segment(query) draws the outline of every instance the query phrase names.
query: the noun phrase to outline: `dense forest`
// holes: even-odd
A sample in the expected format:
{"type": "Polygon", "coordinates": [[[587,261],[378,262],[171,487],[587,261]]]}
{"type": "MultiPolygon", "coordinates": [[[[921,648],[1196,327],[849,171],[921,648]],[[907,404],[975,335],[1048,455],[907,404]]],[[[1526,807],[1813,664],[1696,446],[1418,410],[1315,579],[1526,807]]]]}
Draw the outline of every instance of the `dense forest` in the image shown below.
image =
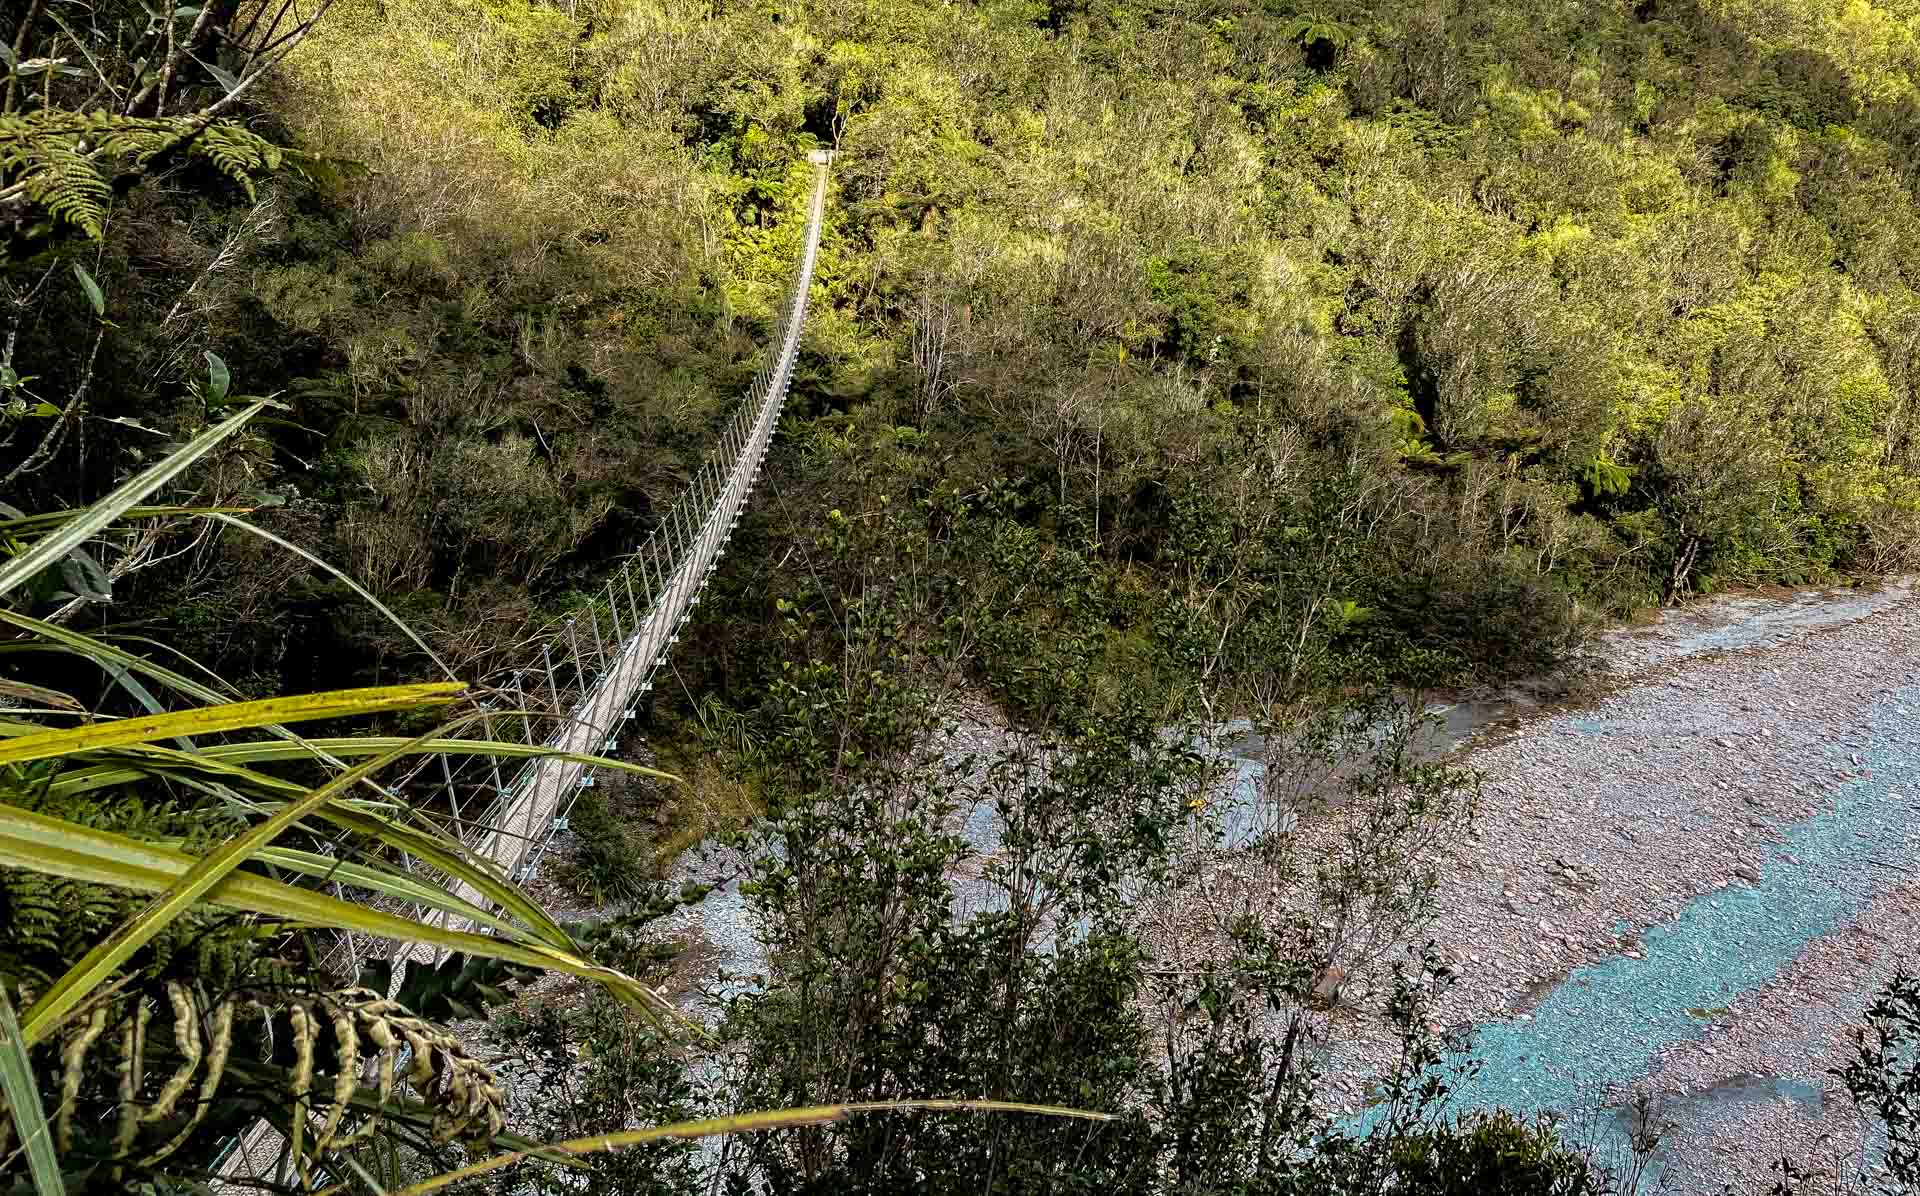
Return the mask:
{"type": "MultiPolygon", "coordinates": [[[[1356,748],[1355,717],[1415,735],[1408,689],[1565,671],[1605,623],[1724,588],[1885,576],[1920,560],[1920,15],[1870,0],[968,0],[336,0],[316,6],[28,0],[0,19],[0,489],[7,558],[169,454],[207,443],[138,517],[5,594],[13,643],[0,695],[25,710],[141,714],[121,651],[152,652],[233,700],[431,679],[489,677],[605,579],[681,491],[761,363],[799,242],[811,150],[834,150],[827,219],[792,399],[759,494],[644,720],[659,756],[729,815],[783,979],[725,1019],[731,1080],[689,1064],[616,987],[570,1009],[521,1000],[494,1030],[557,1085],[591,1055],[572,1129],[846,1098],[979,1095],[1119,1112],[1130,1131],[1102,1138],[1071,1122],[848,1121],[723,1154],[730,1191],[1593,1192],[1609,1181],[1551,1130],[1515,1119],[1449,1123],[1421,1011],[1445,969],[1417,955],[1382,1002],[1407,1045],[1384,1125],[1364,1134],[1330,1121],[1293,1043],[1323,1008],[1328,950],[1313,928],[1221,915],[1226,954],[1174,974],[1142,935],[1132,877],[1166,878],[1181,810],[1204,807],[1208,765],[1164,731],[1239,713],[1284,724],[1301,761],[1356,748]],[[924,747],[962,700],[1006,716],[1018,745],[984,767],[1002,808],[1024,810],[1005,911],[955,923],[942,877],[961,860],[953,777],[924,747]],[[284,545],[199,513],[241,513],[284,545]]],[[[1473,778],[1369,743],[1376,765],[1348,779],[1372,854],[1315,892],[1417,943],[1420,872],[1382,882],[1429,827],[1466,819],[1473,778]]],[[[263,810],[171,775],[62,787],[58,767],[6,764],[5,803],[204,856],[263,810]]],[[[323,993],[310,945],[200,913],[118,962],[187,1040],[184,983],[323,993]]],[[[586,802],[580,820],[613,845],[577,887],[641,909],[583,939],[597,960],[652,979],[665,953],[641,928],[667,901],[634,873],[710,828],[673,785],[639,790],[644,820],[586,802]]],[[[7,858],[0,968],[21,1007],[140,904],[71,873],[51,897],[7,858]]],[[[649,1146],[557,1184],[554,1190],[685,1191],[716,1164],[691,1149],[649,1146]]],[[[472,969],[410,990],[442,1022],[501,1004],[513,978],[472,969]]],[[[380,1010],[319,996],[272,1017],[384,1025],[380,1010]]],[[[71,1041],[42,1074],[141,1085],[71,1041]]],[[[459,1039],[429,1026],[413,1049],[463,1075],[459,1039]]],[[[91,1181],[125,1184],[129,1118],[91,1181]]],[[[342,821],[369,859],[415,849],[342,821]]],[[[393,701],[381,729],[425,731],[425,714],[393,701]]],[[[180,1134],[205,1154],[226,1140],[196,1120],[180,1134]]]]}
{"type": "MultiPolygon", "coordinates": [[[[876,501],[947,504],[1030,534],[1026,548],[1087,572],[1115,653],[1162,653],[1203,668],[1219,578],[1284,587],[1295,538],[1342,526],[1340,596],[1373,614],[1351,637],[1385,653],[1431,649],[1462,673],[1503,673],[1550,663],[1587,621],[1718,587],[1900,569],[1914,553],[1912,206],[1913,33],[1872,6],[1576,5],[701,6],[340,3],[263,87],[244,127],[305,155],[246,188],[203,165],[116,197],[84,255],[113,325],[94,353],[95,318],[68,274],[33,291],[50,235],[18,209],[12,249],[14,418],[8,501],[31,510],[84,501],[127,465],[206,417],[186,389],[211,349],[246,393],[278,395],[290,408],[204,496],[276,507],[270,524],[390,599],[468,669],[632,545],[697,460],[749,374],[792,254],[805,148],[839,150],[819,287],[772,500],[754,512],[758,549],[735,554],[728,617],[705,621],[693,690],[745,701],[768,674],[767,611],[804,573],[778,546],[825,515],[876,501]],[[46,422],[82,402],[42,454],[46,422]]],[[[407,673],[419,660],[328,579],[227,534],[117,579],[114,616],[147,619],[206,664],[263,689],[407,673]]]]}

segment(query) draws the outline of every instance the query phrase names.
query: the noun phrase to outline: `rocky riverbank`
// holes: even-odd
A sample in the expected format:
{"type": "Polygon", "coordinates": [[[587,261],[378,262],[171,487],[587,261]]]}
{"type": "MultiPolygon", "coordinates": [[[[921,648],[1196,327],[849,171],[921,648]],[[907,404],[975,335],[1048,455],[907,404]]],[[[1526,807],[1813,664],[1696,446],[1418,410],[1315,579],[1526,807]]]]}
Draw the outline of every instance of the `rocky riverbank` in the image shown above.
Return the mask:
{"type": "MultiPolygon", "coordinates": [[[[1909,872],[1919,844],[1920,763],[1905,754],[1920,707],[1920,605],[1904,586],[1821,606],[1805,599],[1743,600],[1746,611],[1702,610],[1607,644],[1618,687],[1585,709],[1550,714],[1465,757],[1487,777],[1477,831],[1452,850],[1431,935],[1451,952],[1460,977],[1435,1011],[1486,1063],[1463,1102],[1588,1112],[1645,1096],[1670,1129],[1656,1161],[1670,1190],[1689,1193],[1765,1192],[1768,1162],[1784,1153],[1807,1165],[1859,1160],[1861,1125],[1828,1069],[1843,1063],[1862,1008],[1896,965],[1915,966],[1916,893],[1909,872]],[[1712,620],[1744,616],[1741,635],[1712,620]]],[[[1358,1093],[1387,1055],[1389,1039],[1367,1018],[1332,1045],[1336,1075],[1358,1093]]]]}
{"type": "MultiPolygon", "coordinates": [[[[1451,954],[1459,979],[1438,1003],[1434,1017],[1486,1066],[1460,1103],[1573,1113],[1577,1130],[1617,1146],[1621,1111],[1641,1095],[1667,1130],[1655,1164],[1670,1192],[1766,1192],[1768,1162],[1784,1153],[1809,1166],[1853,1165],[1860,1157],[1861,1124],[1828,1070],[1843,1063],[1862,1008],[1897,965],[1914,966],[1920,895],[1910,878],[1920,818],[1906,795],[1920,793],[1920,761],[1901,750],[1920,719],[1920,603],[1906,584],[1870,591],[1719,600],[1607,638],[1601,652],[1612,678],[1577,708],[1545,710],[1524,695],[1476,699],[1467,718],[1448,712],[1453,731],[1478,734],[1459,756],[1486,777],[1475,831],[1447,848],[1432,936],[1451,954]]],[[[1361,1006],[1329,1026],[1328,1063],[1333,1103],[1357,1114],[1392,1045],[1363,997],[1382,977],[1356,972],[1346,986],[1361,1006]]],[[[766,963],[745,903],[730,885],[677,918],[705,971],[758,972],[766,963]]],[[[948,753],[988,755],[1005,741],[1005,727],[976,710],[949,734],[948,753]]],[[[677,878],[723,880],[740,860],[690,852],[677,878]]],[[[972,819],[964,831],[983,853],[994,850],[992,819],[972,819]]],[[[691,1003],[700,978],[688,975],[683,991],[691,1003]]]]}

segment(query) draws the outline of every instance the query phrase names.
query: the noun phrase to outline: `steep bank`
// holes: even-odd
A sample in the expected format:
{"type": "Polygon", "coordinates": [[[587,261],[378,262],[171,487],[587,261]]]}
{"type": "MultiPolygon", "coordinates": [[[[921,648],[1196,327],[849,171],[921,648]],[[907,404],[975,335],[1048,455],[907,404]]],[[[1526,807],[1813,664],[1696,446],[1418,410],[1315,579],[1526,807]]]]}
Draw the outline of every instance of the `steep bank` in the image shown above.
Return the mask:
{"type": "MultiPolygon", "coordinates": [[[[781,496],[741,528],[741,554],[682,658],[690,694],[751,705],[780,666],[773,607],[856,577],[784,548],[874,495],[934,504],[932,535],[945,536],[954,496],[983,497],[1028,539],[1097,578],[1104,603],[1071,612],[1109,633],[1118,659],[1158,640],[1179,669],[1199,670],[1236,614],[1289,602],[1304,578],[1365,617],[1340,628],[1378,650],[1434,652],[1460,668],[1538,669],[1579,607],[1616,611],[1692,589],[1902,569],[1914,560],[1920,441],[1913,436],[1915,70],[1902,17],[1854,28],[1702,3],[1433,5],[1102,4],[688,6],[642,1],[341,0],[246,119],[315,159],[238,188],[216,177],[134,192],[97,241],[74,230],[18,256],[9,284],[26,294],[45,265],[83,264],[105,293],[102,312],[74,285],[18,309],[13,368],[55,410],[84,395],[90,435],[41,443],[40,408],[0,455],[0,468],[32,461],[8,501],[46,511],[103,493],[164,435],[199,427],[202,353],[216,352],[239,388],[294,405],[203,498],[246,506],[398,607],[466,675],[475,675],[657,523],[754,370],[792,253],[805,152],[830,143],[841,155],[816,309],[780,459],[781,496]]],[[[127,575],[114,601],[209,667],[260,692],[419,674],[416,650],[324,575],[226,538],[127,575]]],[[[92,82],[61,76],[41,99],[53,117],[91,103],[92,82]]],[[[59,57],[59,30],[43,22],[24,54],[59,57]]],[[[175,90],[220,96],[218,79],[194,69],[175,90]]],[[[979,552],[957,572],[1005,571],[1006,560],[979,552]]]]}

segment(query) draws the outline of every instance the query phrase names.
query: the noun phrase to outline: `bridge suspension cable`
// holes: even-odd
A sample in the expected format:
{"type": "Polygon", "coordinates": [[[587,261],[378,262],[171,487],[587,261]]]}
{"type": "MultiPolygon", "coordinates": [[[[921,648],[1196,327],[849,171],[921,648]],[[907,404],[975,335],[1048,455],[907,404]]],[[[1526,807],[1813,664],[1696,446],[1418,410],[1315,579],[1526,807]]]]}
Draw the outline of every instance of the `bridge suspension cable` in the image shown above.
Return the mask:
{"type": "MultiPolygon", "coordinates": [[[[709,454],[646,541],[627,557],[591,600],[539,636],[539,657],[495,679],[504,699],[483,720],[485,736],[580,755],[608,755],[667,656],[722,556],[754,489],[789,392],[820,240],[831,153],[816,150],[800,256],[776,323],[768,356],[709,454]]],[[[528,879],[544,858],[582,788],[594,782],[587,765],[569,759],[427,756],[397,787],[419,805],[437,788],[469,850],[517,881],[528,879]],[[476,788],[486,805],[470,815],[476,788]]],[[[234,1191],[247,1179],[274,1181],[284,1176],[290,1163],[285,1139],[262,1121],[233,1140],[217,1171],[234,1191]]],[[[380,948],[345,936],[329,962],[337,973],[357,976],[361,960],[380,948]]],[[[439,910],[413,906],[415,921],[484,933],[486,928],[439,910]]],[[[404,962],[434,963],[438,954],[431,948],[403,943],[392,950],[396,983],[404,962]]],[[[489,903],[472,887],[458,880],[446,886],[453,894],[483,908],[489,903]]]]}

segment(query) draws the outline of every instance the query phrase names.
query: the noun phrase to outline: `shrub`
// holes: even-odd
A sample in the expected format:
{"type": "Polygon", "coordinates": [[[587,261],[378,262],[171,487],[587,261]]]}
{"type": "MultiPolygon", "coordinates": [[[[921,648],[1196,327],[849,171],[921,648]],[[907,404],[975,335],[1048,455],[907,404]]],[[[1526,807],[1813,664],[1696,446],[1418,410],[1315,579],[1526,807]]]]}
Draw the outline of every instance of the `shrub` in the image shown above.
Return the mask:
{"type": "Polygon", "coordinates": [[[633,901],[645,893],[653,876],[653,848],[647,836],[631,822],[625,803],[610,797],[599,787],[582,791],[568,816],[568,824],[577,841],[573,851],[558,869],[561,884],[575,896],[596,906],[633,901]]]}

